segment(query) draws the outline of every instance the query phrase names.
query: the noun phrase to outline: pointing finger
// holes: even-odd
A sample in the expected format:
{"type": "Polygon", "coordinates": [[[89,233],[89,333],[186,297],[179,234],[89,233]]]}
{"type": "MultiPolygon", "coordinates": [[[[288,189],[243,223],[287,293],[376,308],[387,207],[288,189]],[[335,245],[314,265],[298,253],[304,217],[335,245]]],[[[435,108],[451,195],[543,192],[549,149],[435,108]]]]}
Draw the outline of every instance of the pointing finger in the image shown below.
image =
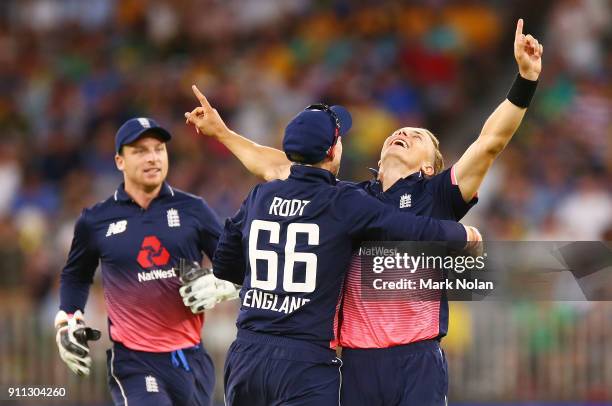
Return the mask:
{"type": "Polygon", "coordinates": [[[515,40],[518,40],[522,34],[523,30],[523,25],[524,23],[522,18],[520,18],[517,23],[515,36],[515,40]]]}
{"type": "Polygon", "coordinates": [[[192,85],[192,90],[196,97],[199,101],[202,107],[211,108],[211,106],[206,98],[200,91],[197,87],[196,85],[192,85]]]}

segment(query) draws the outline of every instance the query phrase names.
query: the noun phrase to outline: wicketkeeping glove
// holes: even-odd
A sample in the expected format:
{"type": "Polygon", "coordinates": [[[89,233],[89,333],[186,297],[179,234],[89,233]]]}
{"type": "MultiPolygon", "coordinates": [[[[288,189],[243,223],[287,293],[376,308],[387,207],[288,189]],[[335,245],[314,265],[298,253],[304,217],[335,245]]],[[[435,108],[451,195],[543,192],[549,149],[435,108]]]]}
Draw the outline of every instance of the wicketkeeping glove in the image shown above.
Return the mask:
{"type": "Polygon", "coordinates": [[[57,331],[56,336],[56,340],[61,358],[73,372],[81,376],[86,376],[90,374],[91,359],[89,352],[88,341],[96,341],[100,339],[101,335],[100,331],[86,326],[82,312],[78,310],[71,316],[61,310],[56,315],[54,324],[57,331]]]}
{"type": "Polygon", "coordinates": [[[215,277],[215,283],[217,290],[217,300],[218,302],[238,299],[241,287],[241,286],[235,284],[231,282],[219,279],[215,277]]]}
{"type": "Polygon", "coordinates": [[[181,296],[185,305],[190,308],[193,313],[197,314],[213,308],[219,302],[238,298],[239,287],[230,282],[218,279],[213,274],[211,269],[207,268],[202,268],[197,262],[189,263],[181,258],[179,265],[179,272],[181,281],[183,285],[179,290],[181,296]]]}

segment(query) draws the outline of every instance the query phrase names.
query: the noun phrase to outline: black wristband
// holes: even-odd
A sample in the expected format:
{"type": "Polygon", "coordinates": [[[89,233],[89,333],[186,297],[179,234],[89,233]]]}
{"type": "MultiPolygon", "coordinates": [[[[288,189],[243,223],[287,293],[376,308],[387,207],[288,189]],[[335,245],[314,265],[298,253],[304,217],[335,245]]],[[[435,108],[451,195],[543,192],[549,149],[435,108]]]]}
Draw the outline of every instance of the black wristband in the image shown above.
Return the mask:
{"type": "Polygon", "coordinates": [[[524,78],[518,73],[510,90],[507,95],[507,99],[513,104],[521,108],[528,108],[534,94],[537,87],[538,81],[533,81],[524,78]]]}

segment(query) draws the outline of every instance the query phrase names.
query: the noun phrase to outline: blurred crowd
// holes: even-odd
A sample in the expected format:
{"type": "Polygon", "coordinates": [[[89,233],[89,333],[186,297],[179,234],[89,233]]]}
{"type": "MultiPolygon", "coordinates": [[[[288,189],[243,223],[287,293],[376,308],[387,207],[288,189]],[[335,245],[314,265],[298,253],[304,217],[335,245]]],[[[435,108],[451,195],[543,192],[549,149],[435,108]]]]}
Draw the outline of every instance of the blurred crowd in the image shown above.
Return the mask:
{"type": "Polygon", "coordinates": [[[478,135],[484,120],[504,98],[516,73],[512,44],[517,18],[525,18],[525,32],[534,34],[544,45],[543,71],[536,96],[523,124],[490,173],[480,192],[480,204],[464,221],[480,227],[486,240],[612,240],[612,86],[609,79],[612,68],[612,8],[607,0],[521,0],[517,1],[441,0],[414,1],[216,0],[8,0],[0,2],[0,256],[1,287],[25,287],[28,300],[43,311],[55,311],[58,277],[71,240],[74,222],[83,208],[111,195],[122,178],[114,164],[113,136],[122,121],[135,116],[151,116],[175,134],[170,146],[171,162],[169,181],[173,186],[204,197],[222,218],[233,214],[256,181],[219,142],[196,135],[184,122],[183,113],[197,106],[189,86],[195,82],[231,128],[260,143],[278,147],[287,121],[305,106],[320,101],[347,106],[355,118],[350,140],[346,140],[341,177],[346,180],[367,180],[369,167],[376,167],[382,141],[398,126],[426,127],[439,137],[447,165],[452,164],[478,135]]]}

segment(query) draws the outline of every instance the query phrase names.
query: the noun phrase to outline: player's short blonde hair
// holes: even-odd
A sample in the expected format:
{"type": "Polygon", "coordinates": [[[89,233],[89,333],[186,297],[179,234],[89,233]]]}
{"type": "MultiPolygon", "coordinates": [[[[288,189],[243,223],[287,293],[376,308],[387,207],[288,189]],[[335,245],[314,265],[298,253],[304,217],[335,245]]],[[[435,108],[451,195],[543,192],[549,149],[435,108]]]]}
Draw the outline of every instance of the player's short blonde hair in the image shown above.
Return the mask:
{"type": "MultiPolygon", "coordinates": [[[[404,127],[404,128],[397,130],[392,135],[399,131],[405,129],[414,130],[418,133],[424,134],[428,136],[432,142],[434,146],[434,151],[433,168],[434,170],[433,175],[436,175],[442,172],[444,168],[444,159],[442,154],[440,150],[440,143],[436,136],[432,132],[427,129],[423,128],[409,127],[404,127]]],[[[381,158],[384,150],[384,146],[381,152],[381,158]]],[[[379,167],[381,162],[379,160],[379,167]]]]}
{"type": "Polygon", "coordinates": [[[444,159],[439,147],[440,143],[436,136],[430,131],[426,129],[422,128],[420,130],[429,136],[435,148],[433,165],[434,169],[434,175],[436,175],[443,171],[444,167],[444,159]]]}
{"type": "Polygon", "coordinates": [[[443,171],[445,165],[444,163],[444,159],[439,147],[439,141],[435,135],[429,131],[427,131],[428,135],[429,135],[433,142],[435,147],[434,168],[434,174],[437,174],[443,171]]]}

